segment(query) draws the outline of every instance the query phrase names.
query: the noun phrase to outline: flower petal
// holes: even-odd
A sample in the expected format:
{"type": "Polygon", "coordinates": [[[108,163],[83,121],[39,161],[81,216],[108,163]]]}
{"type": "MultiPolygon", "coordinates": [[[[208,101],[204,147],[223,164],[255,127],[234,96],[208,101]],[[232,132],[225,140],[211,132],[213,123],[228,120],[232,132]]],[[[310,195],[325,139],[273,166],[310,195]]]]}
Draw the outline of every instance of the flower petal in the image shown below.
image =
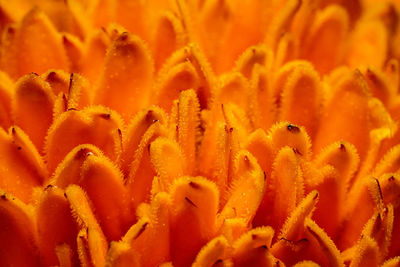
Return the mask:
{"type": "Polygon", "coordinates": [[[107,251],[107,247],[103,247],[105,246],[101,243],[104,243],[102,233],[95,229],[91,227],[84,227],[78,234],[77,240],[78,248],[78,252],[80,260],[81,266],[87,267],[92,266],[96,267],[100,267],[105,265],[105,256],[107,251]]]}
{"type": "Polygon", "coordinates": [[[228,241],[222,236],[220,236],[213,239],[209,242],[201,249],[196,258],[196,259],[192,265],[192,267],[214,266],[217,264],[223,265],[221,266],[226,266],[224,262],[223,262],[226,257],[225,253],[226,254],[229,246],[228,241]]]}
{"type": "Polygon", "coordinates": [[[382,262],[386,258],[388,254],[391,241],[393,226],[393,221],[394,219],[393,212],[394,214],[393,207],[390,203],[382,212],[375,213],[369,220],[365,225],[362,234],[363,237],[367,236],[373,239],[376,243],[379,249],[379,261],[382,262]]]}
{"type": "MultiPolygon", "coordinates": [[[[291,214],[283,226],[278,236],[277,241],[273,245],[271,250],[275,257],[284,259],[286,264],[293,264],[297,261],[302,260],[310,256],[309,249],[313,249],[313,244],[305,235],[304,223],[307,217],[310,217],[319,197],[319,193],[314,190],[305,197],[291,214]]],[[[316,257],[320,257],[319,253],[311,250],[311,255],[315,255],[316,257]]]]}
{"type": "Polygon", "coordinates": [[[4,129],[8,129],[11,125],[12,124],[11,119],[11,101],[13,93],[13,90],[14,84],[5,72],[0,71],[0,126],[4,129]]]}
{"type": "Polygon", "coordinates": [[[133,118],[127,128],[126,132],[123,136],[123,149],[121,157],[121,169],[126,176],[129,172],[131,165],[134,160],[135,153],[138,148],[141,141],[144,135],[150,126],[158,122],[164,125],[167,123],[167,116],[163,110],[155,106],[153,106],[148,108],[137,113],[133,118]]]}
{"type": "Polygon", "coordinates": [[[148,105],[150,96],[154,69],[152,59],[148,50],[143,41],[138,37],[128,33],[122,33],[112,44],[108,50],[105,59],[105,66],[101,75],[100,82],[95,94],[94,103],[107,106],[119,112],[126,121],[130,120],[132,116],[140,110],[148,105]]]}
{"type": "Polygon", "coordinates": [[[164,137],[160,137],[151,143],[150,150],[150,158],[156,172],[159,178],[161,187],[165,191],[169,191],[169,188],[175,179],[177,179],[182,176],[187,175],[186,158],[183,154],[179,146],[176,142],[164,137]]]}
{"type": "Polygon", "coordinates": [[[219,230],[220,233],[227,239],[230,244],[237,240],[237,239],[249,230],[249,227],[246,219],[240,218],[230,218],[224,220],[219,230]]]}
{"type": "Polygon", "coordinates": [[[37,238],[33,218],[33,209],[19,200],[0,189],[0,237],[2,241],[0,243],[0,259],[2,264],[20,266],[40,266],[39,258],[37,252],[37,238]]]}
{"type": "Polygon", "coordinates": [[[285,240],[281,240],[283,236],[283,238],[287,240],[298,240],[299,236],[302,234],[304,221],[307,217],[310,217],[318,201],[319,197],[319,193],[315,190],[307,195],[299,204],[286,221],[281,230],[279,237],[280,240],[273,245],[278,248],[280,244],[278,243],[286,242],[285,240]]]}
{"type": "Polygon", "coordinates": [[[199,173],[203,175],[216,183],[221,192],[221,198],[224,198],[225,187],[229,184],[231,176],[232,175],[229,170],[232,154],[230,150],[231,144],[229,135],[231,134],[226,124],[218,121],[215,126],[210,128],[206,132],[201,145],[199,153],[199,158],[200,160],[198,169],[199,173]]]}
{"type": "Polygon", "coordinates": [[[233,180],[230,185],[230,188],[227,197],[227,201],[219,216],[225,219],[234,217],[238,218],[242,218],[248,223],[250,224],[260,204],[265,191],[265,177],[263,172],[258,164],[256,159],[247,151],[241,151],[236,155],[235,162],[235,172],[233,180]]]}
{"type": "Polygon", "coordinates": [[[131,167],[126,184],[132,203],[134,209],[137,208],[140,203],[150,200],[152,183],[154,176],[157,175],[151,163],[150,155],[150,151],[151,143],[156,139],[161,136],[166,136],[167,132],[166,128],[160,122],[156,122],[150,126],[143,136],[134,155],[134,160],[132,163],[131,167]]]}
{"type": "Polygon", "coordinates": [[[336,5],[328,5],[326,8],[318,12],[311,26],[310,32],[305,41],[304,55],[303,56],[312,62],[320,73],[327,73],[342,62],[345,50],[345,46],[349,28],[349,15],[343,7],[336,5]]]}
{"type": "Polygon", "coordinates": [[[235,64],[233,70],[242,73],[247,79],[251,79],[250,78],[256,65],[264,66],[269,70],[272,66],[273,53],[267,46],[263,45],[259,45],[257,46],[251,46],[244,51],[242,55],[240,55],[235,64]]]}
{"type": "Polygon", "coordinates": [[[309,136],[313,138],[317,130],[321,111],[322,101],[322,87],[318,73],[314,69],[309,67],[309,65],[300,65],[288,75],[282,93],[280,100],[280,106],[279,119],[291,122],[298,125],[304,126],[309,136]]]}
{"type": "Polygon", "coordinates": [[[344,140],[351,143],[356,147],[361,159],[364,159],[367,152],[369,141],[369,133],[370,129],[368,104],[369,96],[368,88],[364,78],[359,71],[355,71],[343,77],[337,88],[333,88],[334,92],[322,114],[320,126],[313,145],[314,151],[319,152],[324,147],[336,141],[344,140]],[[356,119],[357,123],[353,123],[356,119]]]}
{"type": "Polygon", "coordinates": [[[282,147],[288,146],[292,148],[296,154],[308,159],[311,157],[311,141],[304,128],[300,126],[297,126],[287,122],[278,122],[270,128],[269,134],[269,138],[271,138],[273,146],[273,150],[276,155],[282,147]]]}
{"type": "Polygon", "coordinates": [[[359,166],[359,157],[355,148],[352,144],[345,142],[335,142],[322,150],[316,157],[314,161],[317,167],[321,167],[325,165],[330,165],[334,167],[339,173],[340,177],[340,183],[342,194],[347,193],[352,182],[355,174],[359,166]]]}
{"type": "Polygon", "coordinates": [[[70,75],[66,72],[62,70],[49,70],[41,75],[40,76],[41,78],[50,85],[51,88],[54,95],[59,95],[60,91],[66,94],[68,93],[69,81],[70,75]]]}
{"type": "Polygon", "coordinates": [[[1,164],[0,171],[0,188],[14,195],[26,203],[30,202],[32,198],[33,187],[41,185],[45,180],[47,176],[47,172],[43,161],[40,155],[26,134],[22,130],[17,127],[11,127],[8,135],[4,130],[0,128],[0,160],[1,164]]]}
{"type": "Polygon", "coordinates": [[[166,193],[163,192],[156,195],[151,202],[151,211],[150,211],[148,224],[143,225],[139,233],[130,241],[133,251],[139,252],[141,266],[157,266],[162,263],[170,260],[171,241],[170,232],[171,227],[170,223],[171,209],[172,209],[170,196],[166,193]],[[157,248],[155,251],[152,247],[152,244],[157,244],[157,248]]]}
{"type": "Polygon", "coordinates": [[[292,266],[294,267],[320,267],[320,265],[312,261],[305,260],[295,264],[295,265],[292,266]]]}
{"type": "Polygon", "coordinates": [[[359,237],[363,227],[368,220],[373,215],[375,211],[380,211],[383,207],[380,183],[376,178],[369,177],[365,177],[363,181],[358,184],[349,192],[348,200],[344,208],[345,218],[343,230],[340,237],[340,241],[338,241],[338,246],[342,249],[349,248],[359,237]],[[358,209],[358,203],[363,203],[363,209],[358,209]]]}
{"type": "Polygon", "coordinates": [[[64,157],[77,145],[89,143],[95,145],[101,149],[105,155],[114,161],[118,161],[121,153],[121,145],[122,141],[120,132],[123,127],[122,121],[118,114],[110,110],[100,106],[94,106],[79,111],[71,110],[60,115],[53,123],[48,132],[45,148],[48,167],[51,174],[64,157]]]}
{"type": "Polygon", "coordinates": [[[248,91],[249,85],[247,80],[241,73],[237,72],[232,72],[220,76],[219,79],[220,83],[217,89],[216,97],[216,101],[215,105],[228,104],[234,104],[240,108],[244,111],[248,110],[249,101],[248,97],[248,91]]]}
{"type": "Polygon", "coordinates": [[[400,179],[399,174],[393,174],[389,173],[380,177],[379,181],[380,181],[384,204],[388,207],[392,205],[394,210],[394,214],[392,234],[389,250],[389,257],[394,257],[400,253],[400,226],[399,228],[400,222],[400,197],[399,199],[400,193],[400,179]]]}
{"type": "Polygon", "coordinates": [[[212,100],[215,95],[215,77],[207,60],[205,56],[200,49],[196,44],[191,43],[177,51],[168,58],[166,62],[163,66],[158,73],[158,77],[167,77],[167,73],[175,66],[182,63],[189,61],[193,66],[196,70],[199,81],[196,88],[193,88],[198,96],[201,108],[205,108],[210,106],[212,100]]]}
{"type": "Polygon", "coordinates": [[[88,106],[92,103],[89,92],[91,88],[87,80],[82,76],[78,74],[72,73],[69,78],[68,99],[68,110],[73,109],[81,109],[88,106]]]}
{"type": "Polygon", "coordinates": [[[199,102],[197,96],[193,90],[188,90],[180,93],[179,97],[178,108],[177,136],[178,142],[186,158],[187,164],[187,168],[188,174],[193,174],[196,170],[196,163],[198,151],[198,145],[200,134],[200,109],[199,102]]]}
{"type": "MultiPolygon", "coordinates": [[[[99,74],[102,71],[107,48],[111,42],[110,38],[105,31],[101,30],[95,30],[88,36],[85,44],[83,54],[82,61],[81,72],[93,85],[97,85],[99,78],[100,80],[99,74]]],[[[95,97],[92,94],[91,97],[95,97]]]]}
{"type": "Polygon", "coordinates": [[[185,266],[191,264],[195,259],[196,255],[202,246],[206,244],[208,240],[214,236],[216,232],[216,225],[215,221],[218,208],[218,202],[219,198],[217,188],[215,184],[201,177],[184,177],[175,181],[171,190],[172,205],[171,224],[171,258],[174,266],[185,266]],[[186,237],[191,236],[191,238],[186,237]]]}
{"type": "Polygon", "coordinates": [[[373,96],[379,99],[386,106],[393,101],[394,98],[396,94],[396,92],[393,87],[390,86],[388,79],[385,74],[378,69],[373,67],[369,67],[367,68],[362,70],[362,72],[365,78],[373,96]]]}
{"type": "Polygon", "coordinates": [[[285,64],[289,62],[294,60],[299,57],[299,53],[300,48],[299,44],[298,39],[295,38],[292,33],[288,32],[283,34],[279,40],[275,56],[274,65],[277,69],[281,67],[285,64]]]}
{"type": "Polygon", "coordinates": [[[337,267],[341,266],[345,266],[339,250],[331,239],[325,232],[324,230],[317,225],[314,221],[309,218],[306,218],[304,224],[305,222],[305,227],[310,234],[314,237],[319,244],[321,248],[321,249],[328,259],[329,263],[330,266],[334,266],[337,267]]]}
{"type": "Polygon", "coordinates": [[[250,152],[256,159],[261,168],[265,171],[268,177],[271,175],[272,167],[275,155],[272,146],[272,142],[270,138],[266,134],[263,130],[259,129],[249,135],[244,146],[244,148],[250,152]]]}
{"type": "Polygon", "coordinates": [[[123,0],[115,3],[115,14],[119,14],[114,18],[115,22],[125,27],[128,31],[138,35],[145,40],[149,40],[149,34],[148,30],[151,25],[149,20],[145,19],[149,15],[147,12],[147,7],[145,2],[135,1],[134,2],[127,0],[123,0]],[[132,19],[133,16],[136,19],[132,19]]]}
{"type": "Polygon", "coordinates": [[[71,72],[78,72],[81,70],[82,60],[84,52],[84,46],[80,39],[78,38],[74,35],[66,33],[64,33],[63,38],[63,44],[67,55],[70,62],[69,68],[71,72]]]}
{"type": "Polygon", "coordinates": [[[269,249],[271,245],[272,239],[274,234],[274,230],[268,226],[253,229],[242,235],[233,245],[233,257],[234,266],[285,266],[284,264],[273,256],[269,249]]]}
{"type": "Polygon", "coordinates": [[[274,19],[270,22],[271,24],[266,35],[266,42],[269,47],[274,51],[275,51],[280,37],[282,33],[287,32],[291,22],[292,22],[294,16],[300,7],[302,2],[298,0],[289,0],[279,11],[279,13],[274,16],[274,19]]]}
{"type": "Polygon", "coordinates": [[[61,163],[57,167],[49,183],[50,185],[54,185],[63,189],[65,189],[68,185],[73,184],[78,184],[81,180],[81,169],[82,165],[88,156],[92,154],[97,155],[103,154],[97,147],[89,144],[83,144],[85,145],[80,145],[71,150],[65,157],[61,163]]]}
{"type": "Polygon", "coordinates": [[[41,257],[41,263],[47,266],[57,265],[59,263],[58,256],[64,255],[68,258],[64,252],[57,253],[57,248],[60,243],[68,246],[71,254],[70,256],[71,264],[78,264],[78,256],[75,252],[77,247],[75,239],[78,233],[78,229],[75,221],[72,215],[69,203],[65,197],[62,189],[49,185],[45,189],[42,193],[36,208],[37,224],[37,230],[40,234],[38,237],[38,244],[41,257]]]}
{"type": "Polygon", "coordinates": [[[357,250],[352,261],[350,265],[350,267],[354,267],[363,266],[368,267],[379,266],[379,249],[376,242],[371,238],[369,237],[363,237],[359,242],[357,246],[357,250]]]}
{"type": "Polygon", "coordinates": [[[42,151],[47,131],[53,120],[53,108],[55,100],[55,96],[49,84],[42,79],[41,77],[35,74],[29,74],[18,80],[12,104],[12,115],[15,123],[28,134],[39,151],[42,151]]]}
{"type": "Polygon", "coordinates": [[[164,12],[159,17],[155,35],[153,41],[153,45],[152,49],[155,61],[155,67],[157,70],[161,68],[163,64],[170,55],[175,51],[182,47],[186,42],[187,37],[181,20],[172,12],[164,12]]]}
{"type": "Polygon", "coordinates": [[[17,29],[13,44],[15,48],[8,51],[14,55],[9,60],[15,61],[15,69],[11,68],[7,68],[8,62],[7,62],[5,67],[12,78],[17,78],[32,72],[32,71],[40,74],[52,68],[68,70],[68,60],[63,46],[61,37],[45,14],[38,10],[38,8],[34,8],[28,13],[27,13],[17,29]]]}
{"type": "Polygon", "coordinates": [[[158,83],[156,84],[155,95],[154,100],[157,105],[164,109],[168,112],[171,110],[174,100],[178,98],[181,91],[189,89],[197,89],[199,86],[199,78],[197,72],[192,63],[188,62],[184,62],[173,66],[164,75],[160,75],[158,83]]]}
{"type": "Polygon", "coordinates": [[[59,245],[55,248],[55,252],[57,256],[59,265],[61,267],[71,267],[75,265],[73,264],[78,264],[78,262],[74,263],[73,258],[73,254],[74,252],[69,245],[68,245],[64,243],[60,245],[59,245]]]}
{"type": "Polygon", "coordinates": [[[343,207],[345,204],[345,197],[346,195],[342,187],[338,172],[331,166],[326,166],[320,169],[314,169],[313,165],[303,165],[304,177],[308,177],[305,180],[306,188],[306,192],[313,190],[318,190],[320,197],[318,202],[316,205],[316,209],[313,214],[313,218],[324,230],[331,238],[336,238],[338,230],[342,221],[343,215],[343,207]]]}
{"type": "Polygon", "coordinates": [[[95,266],[104,266],[106,253],[108,246],[106,239],[94,215],[86,194],[83,189],[76,185],[71,185],[66,188],[65,193],[72,209],[72,213],[81,229],[77,237],[78,254],[80,261],[83,266],[91,266],[92,263],[95,266]]]}
{"type": "Polygon", "coordinates": [[[125,242],[117,242],[113,241],[115,242],[111,242],[110,247],[108,251],[107,256],[106,266],[123,267],[139,267],[141,266],[139,262],[139,256],[137,252],[132,250],[131,245],[125,242]]]}
{"type": "Polygon", "coordinates": [[[389,259],[383,263],[382,267],[395,267],[400,265],[400,256],[399,256],[389,259]]]}
{"type": "Polygon", "coordinates": [[[349,47],[347,50],[346,60],[348,65],[351,67],[356,67],[361,65],[370,66],[382,67],[384,63],[386,57],[388,44],[388,32],[384,25],[381,21],[375,20],[371,20],[367,21],[358,22],[353,33],[349,47]],[[362,47],[359,45],[362,44],[362,47]]]}
{"type": "Polygon", "coordinates": [[[284,147],[278,152],[273,165],[273,170],[267,184],[267,198],[264,198],[266,202],[272,204],[266,206],[269,210],[267,217],[268,224],[273,226],[275,230],[281,228],[289,216],[296,207],[299,202],[304,198],[304,187],[303,174],[300,168],[300,165],[295,153],[290,147],[284,147]]]}
{"type": "Polygon", "coordinates": [[[93,204],[95,208],[94,212],[104,233],[108,240],[119,240],[121,236],[125,233],[134,220],[128,199],[127,191],[124,185],[123,177],[118,168],[106,157],[100,154],[96,155],[88,153],[81,167],[79,185],[86,191],[87,195],[93,204]]]}
{"type": "Polygon", "coordinates": [[[267,131],[271,126],[276,119],[276,107],[273,96],[271,80],[271,75],[265,67],[259,65],[255,65],[253,70],[250,81],[249,98],[249,113],[250,121],[254,129],[261,128],[267,131]]]}
{"type": "Polygon", "coordinates": [[[399,145],[392,147],[390,151],[388,151],[382,159],[377,163],[374,171],[373,172],[376,176],[380,176],[385,173],[392,173],[390,172],[396,173],[400,172],[400,145],[399,145]]]}

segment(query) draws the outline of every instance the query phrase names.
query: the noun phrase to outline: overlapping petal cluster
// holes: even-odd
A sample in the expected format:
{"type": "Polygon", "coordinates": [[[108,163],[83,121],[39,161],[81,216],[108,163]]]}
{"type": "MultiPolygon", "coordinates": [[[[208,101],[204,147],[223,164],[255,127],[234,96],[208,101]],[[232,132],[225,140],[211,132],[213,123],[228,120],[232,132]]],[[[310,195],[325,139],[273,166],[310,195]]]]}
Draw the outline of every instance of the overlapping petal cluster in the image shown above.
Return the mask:
{"type": "Polygon", "coordinates": [[[0,7],[0,234],[0,266],[192,266],[196,267],[211,266],[400,266],[400,2],[393,0],[170,0],[44,0],[0,0],[0,7]]]}

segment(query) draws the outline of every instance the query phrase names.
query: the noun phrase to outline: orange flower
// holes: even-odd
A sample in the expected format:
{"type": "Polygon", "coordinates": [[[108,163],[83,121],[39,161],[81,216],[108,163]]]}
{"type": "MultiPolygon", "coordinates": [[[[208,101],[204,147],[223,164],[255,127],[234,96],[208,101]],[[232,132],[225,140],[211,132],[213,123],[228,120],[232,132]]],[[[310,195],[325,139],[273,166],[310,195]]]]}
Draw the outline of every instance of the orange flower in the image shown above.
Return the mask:
{"type": "Polygon", "coordinates": [[[400,3],[395,0],[351,0],[347,1],[287,0],[228,0],[71,1],[0,0],[0,28],[2,35],[0,46],[0,265],[9,266],[295,266],[400,266],[400,30],[400,3]]]}

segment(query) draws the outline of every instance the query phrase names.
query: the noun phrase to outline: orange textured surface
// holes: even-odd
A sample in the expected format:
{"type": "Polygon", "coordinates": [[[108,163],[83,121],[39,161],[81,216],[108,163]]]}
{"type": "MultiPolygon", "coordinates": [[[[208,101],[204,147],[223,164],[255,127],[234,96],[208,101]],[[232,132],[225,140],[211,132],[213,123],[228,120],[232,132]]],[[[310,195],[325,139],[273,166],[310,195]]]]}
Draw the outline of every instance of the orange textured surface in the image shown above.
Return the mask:
{"type": "Polygon", "coordinates": [[[151,267],[280,266],[391,267],[400,266],[400,2],[395,0],[84,0],[0,0],[0,266],[120,267],[125,266],[151,267]]]}

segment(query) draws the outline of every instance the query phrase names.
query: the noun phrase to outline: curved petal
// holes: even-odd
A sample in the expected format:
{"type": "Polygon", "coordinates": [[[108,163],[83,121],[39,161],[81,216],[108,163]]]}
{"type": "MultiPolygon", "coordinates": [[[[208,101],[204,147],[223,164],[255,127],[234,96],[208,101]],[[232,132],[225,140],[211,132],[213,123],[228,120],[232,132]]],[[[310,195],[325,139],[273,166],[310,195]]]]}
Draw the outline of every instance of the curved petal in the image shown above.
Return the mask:
{"type": "Polygon", "coordinates": [[[154,68],[152,59],[150,53],[144,43],[140,38],[129,33],[121,33],[108,50],[104,61],[105,66],[101,75],[100,82],[95,94],[94,103],[107,106],[119,112],[126,121],[129,121],[134,114],[149,104],[154,68]]]}
{"type": "Polygon", "coordinates": [[[41,195],[38,203],[36,207],[37,225],[37,230],[39,234],[38,241],[39,250],[41,257],[41,263],[47,266],[57,265],[59,262],[59,253],[65,255],[64,252],[57,253],[57,248],[59,244],[64,244],[68,246],[71,251],[70,260],[72,260],[72,264],[78,264],[78,256],[76,252],[77,245],[75,240],[78,233],[78,229],[75,221],[72,215],[69,203],[64,195],[64,190],[60,189],[55,186],[48,185],[44,190],[41,195]]]}
{"type": "Polygon", "coordinates": [[[121,157],[121,168],[124,174],[127,175],[135,158],[135,154],[144,135],[150,126],[158,122],[166,126],[167,122],[167,116],[163,110],[155,106],[150,107],[141,111],[135,115],[127,127],[127,129],[123,137],[123,149],[121,157]]]}
{"type": "Polygon", "coordinates": [[[45,138],[47,134],[47,130],[50,126],[53,120],[53,108],[55,100],[55,96],[49,84],[36,74],[29,74],[18,80],[13,98],[12,107],[12,114],[14,122],[28,134],[39,151],[42,151],[44,144],[45,138]]]}
{"type": "MultiPolygon", "coordinates": [[[[13,43],[14,48],[8,51],[13,55],[8,60],[14,60],[15,69],[10,68],[5,68],[13,79],[32,72],[40,74],[52,68],[59,69],[68,70],[68,61],[64,47],[63,47],[61,34],[59,34],[45,14],[41,12],[38,8],[33,8],[30,12],[26,14],[22,21],[17,29],[13,43]]],[[[7,67],[9,62],[6,62],[6,67],[7,67]]],[[[12,61],[10,66],[13,66],[12,61]]]]}
{"type": "Polygon", "coordinates": [[[226,254],[229,246],[228,241],[222,236],[220,236],[213,239],[202,248],[198,254],[196,258],[196,259],[192,265],[192,267],[214,266],[217,264],[222,264],[222,266],[225,266],[222,260],[226,258],[226,254]]]}
{"type": "Polygon", "coordinates": [[[0,260],[2,264],[20,266],[40,266],[39,256],[37,253],[37,237],[35,231],[33,211],[31,207],[26,205],[19,200],[0,189],[0,237],[2,241],[0,244],[0,260]]]}
{"type": "Polygon", "coordinates": [[[17,127],[12,127],[8,134],[2,129],[0,129],[0,160],[1,164],[0,171],[0,188],[14,195],[26,203],[30,202],[32,198],[33,189],[35,186],[39,186],[45,181],[47,174],[44,163],[40,155],[26,134],[22,130],[17,127]]]}
{"type": "Polygon", "coordinates": [[[102,150],[104,154],[112,160],[117,162],[120,159],[122,142],[121,137],[121,129],[123,129],[123,124],[121,119],[118,114],[106,108],[100,106],[90,107],[79,111],[71,110],[63,113],[56,119],[48,131],[45,148],[48,168],[51,174],[64,157],[76,146],[82,144],[91,144],[95,145],[102,150]]]}
{"type": "Polygon", "coordinates": [[[218,202],[219,198],[217,188],[215,184],[201,177],[185,177],[176,180],[171,189],[172,206],[171,221],[171,257],[172,261],[175,266],[183,266],[191,264],[195,259],[196,255],[202,246],[204,246],[210,238],[214,236],[216,232],[216,223],[215,223],[218,207],[218,202]],[[191,238],[186,237],[191,236],[191,238]]]}

